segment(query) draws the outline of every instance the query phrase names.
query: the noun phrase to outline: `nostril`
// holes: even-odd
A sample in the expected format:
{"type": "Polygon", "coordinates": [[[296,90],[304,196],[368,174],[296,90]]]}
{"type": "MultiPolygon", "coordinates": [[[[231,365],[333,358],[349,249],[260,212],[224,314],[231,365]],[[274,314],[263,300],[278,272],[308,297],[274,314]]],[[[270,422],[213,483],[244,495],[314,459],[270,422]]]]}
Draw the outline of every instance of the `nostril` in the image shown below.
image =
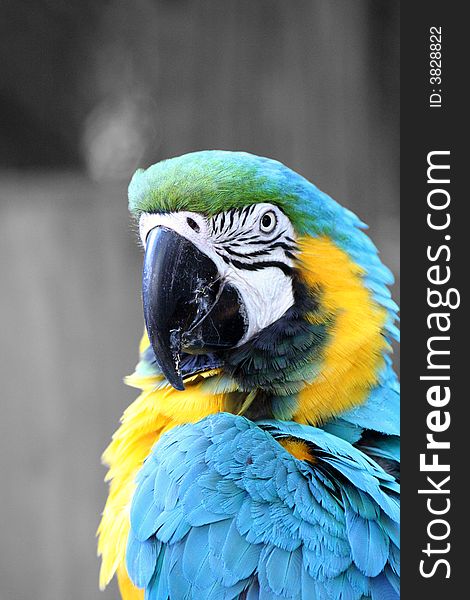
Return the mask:
{"type": "Polygon", "coordinates": [[[197,233],[201,232],[200,231],[200,227],[195,220],[190,217],[187,217],[187,222],[189,226],[190,227],[197,233]]]}

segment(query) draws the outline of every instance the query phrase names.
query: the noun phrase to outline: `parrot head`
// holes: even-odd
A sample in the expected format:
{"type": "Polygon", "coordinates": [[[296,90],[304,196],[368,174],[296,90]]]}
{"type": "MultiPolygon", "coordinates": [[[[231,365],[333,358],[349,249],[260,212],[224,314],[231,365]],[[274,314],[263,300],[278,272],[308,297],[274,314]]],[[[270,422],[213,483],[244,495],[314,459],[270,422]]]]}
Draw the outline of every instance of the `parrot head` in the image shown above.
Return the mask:
{"type": "Polygon", "coordinates": [[[375,247],[363,231],[364,223],[294,171],[276,161],[242,152],[202,151],[167,160],[135,173],[129,187],[130,208],[138,221],[140,238],[145,250],[142,286],[144,316],[151,352],[161,372],[172,387],[180,391],[195,374],[215,369],[229,390],[249,394],[258,414],[311,421],[312,409],[318,421],[362,402],[377,384],[387,364],[388,338],[394,336],[395,307],[387,287],[394,279],[380,261],[375,247]]]}

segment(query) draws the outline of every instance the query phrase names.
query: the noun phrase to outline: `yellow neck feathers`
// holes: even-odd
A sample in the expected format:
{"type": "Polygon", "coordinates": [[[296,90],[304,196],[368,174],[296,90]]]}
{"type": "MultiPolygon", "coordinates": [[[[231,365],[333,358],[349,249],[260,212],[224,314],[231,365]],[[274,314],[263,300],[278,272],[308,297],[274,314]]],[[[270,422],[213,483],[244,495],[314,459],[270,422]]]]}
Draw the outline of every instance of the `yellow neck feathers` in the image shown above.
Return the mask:
{"type": "Polygon", "coordinates": [[[389,345],[382,334],[387,316],[386,310],[375,302],[370,291],[365,287],[362,279],[364,271],[326,237],[300,239],[302,275],[306,284],[318,293],[320,300],[320,313],[311,316],[312,322],[320,322],[329,316],[333,319],[324,351],[321,371],[314,381],[307,384],[300,393],[298,410],[294,416],[294,420],[304,423],[318,424],[363,402],[372,388],[377,384],[378,375],[384,363],[383,354],[389,345]]]}

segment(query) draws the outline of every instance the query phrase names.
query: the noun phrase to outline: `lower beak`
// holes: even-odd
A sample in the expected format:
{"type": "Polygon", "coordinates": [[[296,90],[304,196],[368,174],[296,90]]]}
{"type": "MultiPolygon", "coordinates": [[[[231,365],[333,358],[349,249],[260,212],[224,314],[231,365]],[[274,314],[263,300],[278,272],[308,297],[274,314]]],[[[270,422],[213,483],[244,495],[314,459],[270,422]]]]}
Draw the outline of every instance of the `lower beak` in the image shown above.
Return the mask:
{"type": "Polygon", "coordinates": [[[144,315],[148,336],[158,363],[164,375],[176,390],[185,390],[179,367],[182,353],[194,354],[220,351],[234,347],[243,337],[247,328],[242,300],[236,289],[231,285],[221,281],[217,267],[213,261],[188,240],[169,228],[158,226],[151,230],[147,238],[144,261],[142,290],[144,315]]]}

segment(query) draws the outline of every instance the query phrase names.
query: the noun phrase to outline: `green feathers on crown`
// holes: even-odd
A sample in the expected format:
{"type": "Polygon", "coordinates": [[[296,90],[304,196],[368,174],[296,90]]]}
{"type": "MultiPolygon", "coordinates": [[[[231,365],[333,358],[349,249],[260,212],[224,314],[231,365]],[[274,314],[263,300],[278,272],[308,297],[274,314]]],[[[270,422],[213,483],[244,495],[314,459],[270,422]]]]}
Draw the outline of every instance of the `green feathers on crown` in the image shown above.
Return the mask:
{"type": "Polygon", "coordinates": [[[145,170],[139,169],[133,177],[129,186],[129,210],[138,217],[143,212],[173,212],[185,210],[212,215],[222,211],[240,208],[254,203],[269,202],[279,206],[289,218],[299,234],[331,234],[331,225],[338,222],[338,217],[350,226],[360,225],[359,220],[303,177],[277,161],[243,152],[213,150],[196,152],[159,162],[145,170]]]}

